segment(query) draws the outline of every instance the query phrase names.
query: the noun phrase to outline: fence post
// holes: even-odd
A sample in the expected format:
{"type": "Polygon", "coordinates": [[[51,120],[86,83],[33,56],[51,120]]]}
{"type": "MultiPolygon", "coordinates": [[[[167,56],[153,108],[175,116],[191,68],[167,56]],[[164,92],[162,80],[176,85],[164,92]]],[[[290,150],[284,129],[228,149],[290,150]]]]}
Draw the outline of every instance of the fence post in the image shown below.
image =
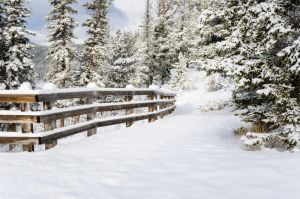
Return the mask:
{"type": "MultiPolygon", "coordinates": [[[[175,98],[176,97],[172,96],[171,95],[170,100],[174,100],[175,98]]],[[[172,109],[170,114],[172,114],[174,112],[174,108],[173,111],[172,109]]],[[[171,106],[175,105],[174,104],[174,103],[170,105],[171,106]]]]}
{"type": "MultiPolygon", "coordinates": [[[[50,121],[44,122],[44,130],[45,132],[53,130],[56,128],[56,120],[52,120],[54,121],[50,121]]],[[[52,110],[55,104],[55,101],[45,101],[47,102],[43,102],[43,109],[44,111],[48,110],[52,110]]],[[[57,140],[53,140],[48,143],[45,144],[45,149],[47,150],[53,148],[57,145],[57,140]]],[[[57,89],[57,88],[54,84],[50,83],[48,83],[44,85],[43,89],[46,90],[50,90],[57,89]]]]}
{"type": "MultiPolygon", "coordinates": [[[[157,98],[156,91],[158,87],[154,85],[152,85],[148,88],[151,89],[153,89],[154,93],[150,95],[148,95],[148,100],[151,101],[156,100],[157,98]]],[[[148,112],[152,112],[157,111],[157,104],[152,106],[151,105],[148,109],[148,112]]],[[[151,123],[157,120],[157,117],[155,116],[148,119],[149,123],[151,123]]]]}
{"type": "MultiPolygon", "coordinates": [[[[160,111],[161,110],[165,108],[165,106],[166,105],[162,104],[160,105],[159,106],[160,111]]],[[[160,118],[163,119],[165,115],[163,114],[165,113],[161,113],[160,118]]],[[[162,95],[160,95],[160,99],[163,100],[164,100],[164,96],[162,95]]]]}
{"type": "MultiPolygon", "coordinates": [[[[8,124],[7,129],[8,132],[16,132],[17,131],[17,127],[15,123],[10,123],[12,124],[8,124]]],[[[16,147],[16,144],[11,144],[7,145],[9,146],[9,151],[13,151],[16,147]]]]}
{"type": "Polygon", "coordinates": [[[65,118],[61,118],[60,121],[60,125],[61,129],[63,127],[65,127],[65,118]]]}
{"type": "MultiPolygon", "coordinates": [[[[33,124],[29,123],[26,123],[22,124],[22,133],[33,133],[33,124]]],[[[21,105],[20,103],[20,108],[21,112],[26,112],[31,111],[31,104],[29,103],[22,103],[21,105]]],[[[20,86],[19,90],[32,90],[32,87],[30,83],[26,82],[20,86]]],[[[34,146],[33,144],[29,144],[27,145],[23,145],[23,151],[33,152],[34,150],[34,146]]]]}
{"type": "MultiPolygon", "coordinates": [[[[56,121],[46,121],[48,122],[44,122],[44,130],[46,131],[50,131],[56,128],[56,121]]],[[[54,106],[55,102],[51,101],[46,101],[48,102],[43,102],[43,110],[51,110],[54,106]]]]}
{"type": "MultiPolygon", "coordinates": [[[[31,123],[24,123],[26,124],[22,124],[22,133],[33,133],[33,124],[31,123]]],[[[31,111],[31,107],[30,103],[22,103],[21,106],[21,112],[26,112],[31,111]]],[[[29,144],[27,145],[23,145],[23,151],[33,152],[34,150],[34,146],[33,144],[29,144]]]]}
{"type": "MultiPolygon", "coordinates": [[[[96,127],[87,131],[87,136],[89,137],[96,134],[97,133],[97,129],[96,127]]],[[[95,96],[91,96],[87,98],[86,104],[93,104],[95,101],[95,96]]],[[[90,121],[95,119],[96,113],[91,113],[87,114],[87,121],[90,121]]],[[[92,89],[100,88],[95,84],[96,83],[91,82],[85,87],[92,89]]]]}
{"type": "MultiPolygon", "coordinates": [[[[80,123],[80,115],[76,116],[74,118],[74,124],[76,124],[80,123]]],[[[84,104],[84,102],[82,98],[79,100],[79,104],[82,105],[84,104]]]]}
{"type": "MultiPolygon", "coordinates": [[[[169,100],[171,100],[171,97],[169,96],[166,98],[169,100]]],[[[170,109],[168,112],[169,115],[172,113],[170,109]]],[[[173,105],[169,104],[168,107],[169,108],[173,105]]]]}
{"type": "MultiPolygon", "coordinates": [[[[44,122],[44,130],[45,132],[53,130],[56,128],[56,121],[54,120],[55,121],[50,121],[44,122]]],[[[46,101],[48,102],[43,102],[43,110],[51,110],[54,106],[55,102],[53,101],[46,101]]],[[[57,140],[53,140],[50,142],[45,144],[45,148],[46,150],[49,149],[54,148],[57,144],[57,140]]]]}
{"type": "MultiPolygon", "coordinates": [[[[96,134],[97,133],[97,129],[96,127],[87,131],[87,135],[88,137],[96,134]]],[[[91,113],[87,114],[87,121],[90,121],[95,119],[95,115],[97,114],[94,113],[91,113]]],[[[95,98],[96,97],[92,96],[87,98],[87,102],[85,103],[89,104],[93,104],[95,102],[95,98]]]]}
{"type": "MultiPolygon", "coordinates": [[[[33,124],[31,123],[24,123],[26,124],[22,124],[22,133],[33,133],[33,124]]],[[[31,111],[31,107],[30,103],[22,103],[21,106],[21,112],[26,112],[31,111]]]]}
{"type": "MultiPolygon", "coordinates": [[[[134,109],[130,108],[128,109],[126,109],[126,115],[130,115],[134,113],[134,109]]],[[[128,102],[132,101],[133,100],[133,96],[131,95],[127,96],[125,96],[125,101],[128,102]]],[[[126,127],[128,127],[132,126],[134,122],[132,121],[128,122],[126,122],[126,127]]],[[[134,86],[132,85],[128,85],[127,84],[126,89],[134,89],[134,86]]]]}

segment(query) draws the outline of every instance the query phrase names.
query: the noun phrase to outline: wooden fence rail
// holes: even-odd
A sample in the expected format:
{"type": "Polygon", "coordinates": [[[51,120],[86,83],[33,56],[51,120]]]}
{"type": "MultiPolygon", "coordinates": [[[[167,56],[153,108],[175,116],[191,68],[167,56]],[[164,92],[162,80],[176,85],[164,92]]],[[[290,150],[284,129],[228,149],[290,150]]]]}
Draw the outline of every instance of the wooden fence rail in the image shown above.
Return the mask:
{"type": "Polygon", "coordinates": [[[176,94],[172,92],[156,89],[95,89],[81,88],[79,89],[66,89],[44,90],[14,91],[0,91],[0,103],[12,103],[20,110],[0,110],[0,124],[6,128],[6,132],[0,132],[0,144],[7,144],[12,148],[18,145],[22,145],[24,151],[33,152],[35,147],[45,146],[45,149],[53,148],[57,144],[57,140],[63,138],[82,132],[87,132],[88,137],[97,133],[97,128],[107,126],[125,123],[128,128],[136,121],[148,119],[149,123],[172,113],[175,109],[175,98],[176,94]],[[97,99],[109,96],[116,96],[123,100],[121,102],[109,103],[99,103],[97,99]],[[78,99],[74,106],[63,108],[58,108],[54,105],[62,100],[73,100],[78,99]],[[125,115],[121,115],[106,117],[99,117],[99,113],[115,111],[120,111],[124,109],[125,115]],[[35,132],[34,125],[38,125],[44,130],[35,132]],[[65,125],[66,117],[72,120],[71,124],[65,125]],[[144,108],[143,112],[135,113],[135,109],[144,108]],[[145,96],[140,98],[143,100],[135,101],[135,96],[145,96]],[[16,131],[20,128],[20,132],[16,131]]]}

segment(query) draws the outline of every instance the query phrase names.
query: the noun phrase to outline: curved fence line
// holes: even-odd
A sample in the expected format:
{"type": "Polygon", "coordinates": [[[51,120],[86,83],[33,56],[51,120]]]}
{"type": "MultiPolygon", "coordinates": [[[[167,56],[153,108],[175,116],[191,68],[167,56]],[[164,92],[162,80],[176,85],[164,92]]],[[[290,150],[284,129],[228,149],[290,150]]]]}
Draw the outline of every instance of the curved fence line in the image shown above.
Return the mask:
{"type": "Polygon", "coordinates": [[[0,132],[0,144],[7,144],[12,151],[17,146],[21,145],[23,150],[31,152],[43,145],[45,150],[57,146],[57,140],[63,138],[82,132],[87,132],[87,137],[97,133],[97,128],[107,126],[125,123],[128,128],[135,122],[148,119],[149,122],[153,122],[158,119],[172,113],[175,109],[175,99],[176,93],[158,89],[111,89],[107,88],[103,89],[98,89],[81,88],[77,89],[68,89],[13,91],[0,91],[0,101],[3,105],[9,103],[19,110],[4,110],[0,111],[0,124],[6,131],[0,132]],[[69,107],[61,108],[55,107],[55,104],[61,100],[73,100],[79,98],[77,105],[76,103],[69,107]],[[107,97],[112,96],[118,97],[120,102],[107,103],[99,102],[99,98],[107,97]],[[118,115],[104,118],[102,114],[114,111],[119,111],[118,115]],[[144,97],[144,100],[134,101],[135,96],[144,97]],[[37,128],[33,125],[38,125],[40,131],[35,132],[37,128]],[[126,114],[119,115],[121,110],[126,114]]]}

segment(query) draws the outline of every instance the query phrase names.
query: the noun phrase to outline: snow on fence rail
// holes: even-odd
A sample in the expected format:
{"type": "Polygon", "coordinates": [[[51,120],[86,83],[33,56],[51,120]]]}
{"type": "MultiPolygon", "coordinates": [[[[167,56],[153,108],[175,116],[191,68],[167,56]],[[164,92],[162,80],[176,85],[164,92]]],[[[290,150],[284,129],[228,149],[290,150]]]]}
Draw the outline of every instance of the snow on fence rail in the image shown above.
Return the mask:
{"type": "Polygon", "coordinates": [[[176,94],[172,92],[158,89],[133,89],[127,88],[123,89],[97,88],[94,89],[84,88],[78,89],[62,89],[44,90],[10,91],[4,90],[0,91],[0,100],[1,104],[12,103],[20,110],[9,111],[5,110],[0,111],[0,124],[6,127],[7,132],[0,132],[0,144],[7,144],[12,148],[18,145],[22,145],[24,151],[32,152],[37,145],[45,146],[45,150],[57,146],[57,140],[66,137],[79,133],[87,131],[88,136],[96,134],[98,126],[99,127],[125,123],[128,128],[136,121],[148,119],[149,122],[154,122],[159,117],[163,118],[165,115],[170,114],[175,110],[175,98],[176,94]],[[80,99],[81,104],[65,108],[55,108],[55,102],[62,100],[73,100],[80,99]],[[116,111],[120,111],[125,110],[126,115],[106,118],[96,117],[97,113],[116,111]],[[123,102],[109,103],[97,103],[97,98],[104,97],[115,96],[123,98],[123,102]],[[42,132],[34,132],[33,124],[42,124],[43,129],[42,132]],[[133,101],[134,96],[147,96],[147,100],[133,101]],[[134,110],[140,108],[148,108],[147,112],[137,114],[134,110]],[[73,124],[65,127],[65,122],[66,118],[73,118],[73,124]],[[42,107],[42,110],[33,110],[33,107],[42,107]],[[17,127],[20,127],[20,132],[17,132],[17,127]]]}

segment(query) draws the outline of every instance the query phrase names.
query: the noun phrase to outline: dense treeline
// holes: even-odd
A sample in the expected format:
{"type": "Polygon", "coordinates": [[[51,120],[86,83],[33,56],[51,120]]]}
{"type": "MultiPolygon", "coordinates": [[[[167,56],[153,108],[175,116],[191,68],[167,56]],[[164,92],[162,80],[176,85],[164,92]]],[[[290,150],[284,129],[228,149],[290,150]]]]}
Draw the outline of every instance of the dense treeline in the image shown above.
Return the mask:
{"type": "Polygon", "coordinates": [[[274,146],[279,143],[287,143],[286,148],[293,147],[299,143],[300,106],[299,88],[300,90],[300,50],[299,46],[300,36],[299,32],[300,8],[300,2],[292,0],[230,0],[214,3],[207,8],[200,7],[199,12],[199,20],[196,25],[195,35],[198,39],[195,56],[194,60],[200,68],[205,70],[210,73],[219,73],[232,80],[237,84],[234,93],[234,101],[238,109],[241,110],[240,114],[244,121],[252,123],[253,127],[248,131],[257,132],[273,132],[272,136],[265,137],[253,134],[248,134],[248,137],[255,137],[253,145],[261,145],[263,141],[272,140],[274,146]]]}
{"type": "MultiPolygon", "coordinates": [[[[293,147],[299,143],[299,133],[300,114],[300,2],[295,0],[157,0],[155,4],[149,0],[145,0],[146,6],[142,32],[138,33],[119,31],[113,35],[109,34],[108,10],[111,5],[111,0],[95,0],[84,5],[90,16],[86,22],[82,25],[86,27],[88,37],[81,48],[76,48],[74,41],[74,30],[79,24],[73,18],[77,12],[73,7],[77,0],[50,0],[51,10],[47,19],[49,23],[49,40],[48,59],[50,63],[46,79],[61,88],[66,87],[85,86],[92,81],[103,87],[124,87],[129,84],[139,87],[147,87],[154,84],[178,91],[184,90],[187,86],[187,67],[194,67],[205,71],[209,74],[219,74],[235,83],[234,102],[243,120],[253,124],[252,132],[274,132],[289,143],[288,147],[293,147]]],[[[24,5],[25,0],[0,0],[0,61],[1,87],[5,89],[17,89],[21,83],[27,81],[34,83],[33,66],[29,49],[33,47],[26,36],[31,33],[25,27],[25,19],[31,13],[24,5]]],[[[261,140],[257,139],[254,144],[261,144],[261,140]]]]}

